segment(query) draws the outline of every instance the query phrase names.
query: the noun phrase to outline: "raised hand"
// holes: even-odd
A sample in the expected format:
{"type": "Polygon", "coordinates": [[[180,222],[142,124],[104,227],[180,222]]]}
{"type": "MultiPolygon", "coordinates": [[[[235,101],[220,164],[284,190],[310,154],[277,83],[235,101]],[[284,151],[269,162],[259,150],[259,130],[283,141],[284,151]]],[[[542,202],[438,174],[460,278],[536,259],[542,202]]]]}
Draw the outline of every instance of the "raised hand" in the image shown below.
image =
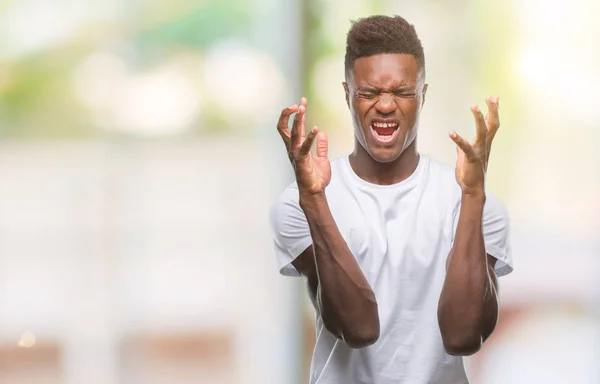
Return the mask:
{"type": "Polygon", "coordinates": [[[283,110],[278,123],[278,130],[285,144],[289,158],[294,169],[300,194],[308,194],[312,195],[324,192],[325,188],[329,183],[331,179],[331,169],[329,159],[327,158],[328,144],[325,133],[319,132],[316,126],[311,129],[307,136],[305,136],[305,130],[306,98],[302,98],[299,106],[294,105],[283,110]],[[290,116],[296,112],[291,131],[288,126],[290,116]],[[315,155],[310,151],[316,137],[317,142],[315,155]]]}
{"type": "Polygon", "coordinates": [[[474,142],[469,143],[454,131],[449,134],[451,139],[456,143],[457,147],[456,179],[464,194],[484,194],[484,181],[491,150],[491,145],[499,127],[498,101],[499,97],[487,97],[486,102],[488,109],[488,114],[484,117],[477,105],[472,106],[471,110],[474,116],[476,124],[476,138],[474,142]]]}

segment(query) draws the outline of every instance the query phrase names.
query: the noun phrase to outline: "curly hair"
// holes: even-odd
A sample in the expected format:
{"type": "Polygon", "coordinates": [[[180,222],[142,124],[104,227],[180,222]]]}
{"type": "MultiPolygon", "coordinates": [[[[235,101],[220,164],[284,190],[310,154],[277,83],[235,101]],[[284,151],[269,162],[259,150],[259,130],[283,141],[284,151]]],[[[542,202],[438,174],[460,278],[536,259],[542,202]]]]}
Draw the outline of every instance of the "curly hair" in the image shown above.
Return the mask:
{"type": "Polygon", "coordinates": [[[388,16],[376,15],[352,21],[352,25],[347,35],[347,39],[345,59],[345,73],[347,79],[352,73],[354,62],[359,58],[382,54],[409,54],[413,55],[421,71],[425,72],[425,60],[423,48],[420,40],[413,25],[400,16],[388,16]]]}

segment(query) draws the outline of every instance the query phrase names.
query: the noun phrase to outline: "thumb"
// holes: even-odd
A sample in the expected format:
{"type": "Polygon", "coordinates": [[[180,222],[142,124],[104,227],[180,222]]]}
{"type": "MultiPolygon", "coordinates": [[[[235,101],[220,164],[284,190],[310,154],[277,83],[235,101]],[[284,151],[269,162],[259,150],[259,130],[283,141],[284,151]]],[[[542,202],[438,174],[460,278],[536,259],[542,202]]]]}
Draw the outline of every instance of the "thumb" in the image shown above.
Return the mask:
{"type": "Polygon", "coordinates": [[[317,136],[317,141],[316,150],[317,156],[321,158],[325,158],[327,157],[328,149],[328,144],[327,137],[325,133],[326,132],[319,132],[317,136]]]}

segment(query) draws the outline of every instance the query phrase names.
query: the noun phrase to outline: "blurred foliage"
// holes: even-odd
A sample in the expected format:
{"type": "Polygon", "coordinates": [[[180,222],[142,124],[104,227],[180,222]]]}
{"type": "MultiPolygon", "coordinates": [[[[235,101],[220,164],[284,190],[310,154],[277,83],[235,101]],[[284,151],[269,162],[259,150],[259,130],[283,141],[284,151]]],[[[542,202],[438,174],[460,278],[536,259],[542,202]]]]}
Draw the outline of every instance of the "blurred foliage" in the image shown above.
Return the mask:
{"type": "Polygon", "coordinates": [[[306,69],[303,75],[302,88],[302,94],[306,96],[311,102],[310,117],[311,121],[317,121],[322,122],[327,121],[327,106],[319,102],[316,96],[320,90],[314,87],[315,68],[320,60],[324,58],[339,52],[339,47],[343,37],[342,35],[339,36],[340,40],[337,45],[333,37],[327,35],[325,28],[325,23],[329,21],[327,17],[323,17],[323,7],[326,5],[324,0],[304,1],[303,6],[304,21],[303,30],[303,63],[302,68],[306,69]],[[314,99],[318,102],[313,103],[314,99]]]}
{"type": "Polygon", "coordinates": [[[54,49],[21,58],[18,62],[8,64],[8,79],[0,94],[0,104],[2,108],[2,113],[0,117],[0,135],[7,137],[34,137],[38,136],[49,137],[77,137],[87,134],[88,130],[85,121],[86,117],[71,93],[69,83],[72,66],[76,63],[82,52],[71,47],[71,49],[54,49]]]}
{"type": "MultiPolygon", "coordinates": [[[[152,45],[161,47],[178,46],[190,47],[196,49],[206,49],[216,41],[226,38],[236,37],[241,39],[246,35],[252,26],[252,10],[250,6],[251,2],[239,0],[229,0],[225,1],[213,1],[206,3],[200,3],[190,9],[186,9],[173,15],[168,19],[160,22],[152,23],[143,26],[135,38],[136,43],[145,46],[152,45]]],[[[154,10],[159,11],[165,7],[172,8],[174,4],[170,1],[163,4],[159,3],[154,4],[154,10]]]]}
{"type": "MultiPolygon", "coordinates": [[[[201,52],[215,42],[231,38],[245,39],[252,27],[253,17],[251,2],[240,0],[207,1],[193,2],[185,0],[140,3],[130,2],[114,20],[107,21],[102,25],[84,25],[67,39],[38,51],[10,59],[0,64],[0,138],[73,138],[112,135],[116,134],[96,127],[90,113],[77,99],[72,90],[72,81],[75,69],[88,55],[96,51],[109,51],[122,59],[138,71],[167,61],[171,55],[183,52],[201,52]]],[[[0,13],[9,7],[11,3],[1,2],[0,13]]],[[[209,116],[210,120],[221,120],[214,116],[209,116]]]]}

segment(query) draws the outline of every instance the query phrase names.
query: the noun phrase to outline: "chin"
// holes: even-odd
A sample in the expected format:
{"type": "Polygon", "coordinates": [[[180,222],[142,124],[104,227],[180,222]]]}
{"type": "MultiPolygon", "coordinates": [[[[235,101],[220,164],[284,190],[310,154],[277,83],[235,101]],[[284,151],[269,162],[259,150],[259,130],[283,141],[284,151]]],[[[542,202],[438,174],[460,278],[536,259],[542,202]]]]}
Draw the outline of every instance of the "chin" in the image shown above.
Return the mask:
{"type": "Polygon", "coordinates": [[[382,163],[389,163],[394,161],[398,159],[403,152],[403,148],[385,148],[378,147],[374,148],[369,148],[368,152],[371,157],[377,162],[382,163]]]}

